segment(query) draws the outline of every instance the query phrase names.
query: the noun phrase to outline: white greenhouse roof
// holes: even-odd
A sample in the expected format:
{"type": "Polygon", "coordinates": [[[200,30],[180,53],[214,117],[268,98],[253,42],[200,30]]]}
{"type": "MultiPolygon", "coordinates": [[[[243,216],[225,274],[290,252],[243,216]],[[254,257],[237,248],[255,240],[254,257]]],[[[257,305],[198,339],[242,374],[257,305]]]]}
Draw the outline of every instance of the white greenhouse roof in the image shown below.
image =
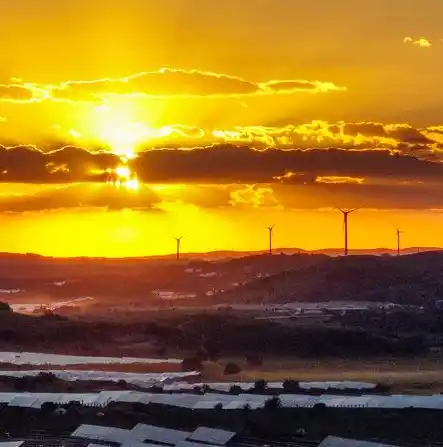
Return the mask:
{"type": "Polygon", "coordinates": [[[348,439],[331,436],[329,436],[317,447],[396,447],[388,444],[369,442],[370,441],[360,441],[352,439],[348,439]]]}
{"type": "Polygon", "coordinates": [[[138,363],[149,364],[168,363],[177,364],[181,364],[183,360],[177,359],[160,359],[144,358],[122,357],[105,357],[64,355],[40,353],[18,352],[0,352],[0,363],[11,363],[17,365],[24,365],[28,364],[35,365],[43,365],[47,364],[60,365],[98,364],[134,364],[138,363]]]}
{"type": "Polygon", "coordinates": [[[180,441],[174,446],[177,447],[218,447],[218,446],[207,444],[203,444],[196,442],[184,441],[180,441]]]}
{"type": "MultiPolygon", "coordinates": [[[[194,376],[198,376],[200,373],[196,371],[182,372],[146,373],[113,372],[109,371],[57,370],[24,370],[14,371],[0,370],[0,376],[12,377],[37,376],[41,373],[50,373],[62,380],[69,381],[106,381],[117,382],[121,380],[131,384],[137,385],[143,388],[148,388],[155,385],[162,386],[166,380],[178,380],[194,376]]],[[[182,389],[179,386],[178,390],[182,389]]]]}
{"type": "Polygon", "coordinates": [[[0,447],[19,447],[24,444],[25,441],[10,441],[6,442],[0,442],[0,447]]]}
{"type": "Polygon", "coordinates": [[[123,443],[128,442],[132,438],[130,429],[128,430],[112,427],[99,426],[83,424],[72,433],[71,437],[76,437],[93,440],[100,441],[123,443]]]}
{"type": "Polygon", "coordinates": [[[194,441],[202,442],[210,444],[225,445],[234,437],[236,433],[234,432],[224,430],[205,427],[199,427],[190,435],[188,439],[194,441]]]}
{"type": "Polygon", "coordinates": [[[131,431],[131,436],[135,439],[142,441],[153,442],[158,442],[160,443],[174,445],[181,441],[185,440],[189,437],[190,433],[188,432],[170,429],[150,425],[142,424],[137,424],[131,431]]]}
{"type": "MultiPolygon", "coordinates": [[[[104,391],[100,393],[0,393],[0,403],[18,407],[39,408],[45,403],[66,404],[72,401],[77,401],[85,405],[103,407],[112,402],[126,402],[147,404],[152,403],[192,409],[211,409],[220,402],[224,409],[231,409],[242,408],[247,404],[252,408],[260,408],[274,396],[242,393],[238,395],[234,395],[215,393],[207,393],[202,395],[185,393],[147,393],[131,391],[104,391]]],[[[287,408],[302,407],[312,407],[319,402],[332,407],[357,407],[398,409],[410,407],[443,410],[443,395],[420,396],[404,395],[377,395],[347,396],[336,394],[323,394],[319,396],[312,396],[304,394],[280,394],[279,396],[282,406],[287,408]]]]}

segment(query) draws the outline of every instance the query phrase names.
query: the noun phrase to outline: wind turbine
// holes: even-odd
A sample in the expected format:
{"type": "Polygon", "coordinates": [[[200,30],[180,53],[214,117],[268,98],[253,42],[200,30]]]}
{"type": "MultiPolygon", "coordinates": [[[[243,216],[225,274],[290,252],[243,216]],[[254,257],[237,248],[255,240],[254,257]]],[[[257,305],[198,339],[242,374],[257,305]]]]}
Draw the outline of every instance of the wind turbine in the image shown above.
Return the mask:
{"type": "Polygon", "coordinates": [[[400,256],[400,245],[401,235],[403,232],[397,228],[396,230],[397,236],[397,256],[400,256]]]}
{"type": "Polygon", "coordinates": [[[348,216],[355,211],[357,211],[357,208],[349,210],[345,210],[341,208],[338,208],[342,213],[344,217],[344,234],[345,232],[344,239],[344,255],[348,257],[348,216]]]}
{"type": "Polygon", "coordinates": [[[272,225],[268,227],[267,228],[269,232],[269,255],[272,256],[272,242],[273,230],[275,226],[275,224],[272,225]]]}
{"type": "Polygon", "coordinates": [[[180,258],[180,244],[183,236],[179,237],[175,237],[174,239],[176,240],[176,259],[179,260],[180,258]]]}

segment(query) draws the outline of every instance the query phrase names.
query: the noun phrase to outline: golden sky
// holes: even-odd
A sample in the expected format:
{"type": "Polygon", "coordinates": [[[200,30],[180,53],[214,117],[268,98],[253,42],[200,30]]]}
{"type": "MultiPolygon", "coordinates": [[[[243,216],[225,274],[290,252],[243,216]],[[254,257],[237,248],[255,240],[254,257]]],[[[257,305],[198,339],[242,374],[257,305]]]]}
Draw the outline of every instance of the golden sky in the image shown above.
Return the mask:
{"type": "Polygon", "coordinates": [[[342,246],[342,217],[333,207],[362,208],[350,218],[349,247],[395,247],[395,228],[402,227],[404,246],[443,246],[443,164],[443,94],[441,88],[443,64],[442,0],[264,0],[209,2],[205,0],[64,0],[2,0],[0,68],[0,228],[4,231],[0,251],[29,252],[60,256],[127,256],[169,253],[175,249],[173,236],[183,235],[183,251],[266,248],[266,227],[276,223],[274,246],[316,248],[342,246]]]}

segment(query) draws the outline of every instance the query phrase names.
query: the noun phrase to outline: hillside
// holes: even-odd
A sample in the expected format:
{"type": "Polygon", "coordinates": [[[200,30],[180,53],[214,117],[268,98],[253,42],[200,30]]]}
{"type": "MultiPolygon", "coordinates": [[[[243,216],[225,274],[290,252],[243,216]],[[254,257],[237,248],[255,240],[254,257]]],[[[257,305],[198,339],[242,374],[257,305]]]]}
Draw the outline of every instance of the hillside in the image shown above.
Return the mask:
{"type": "Polygon", "coordinates": [[[234,284],[244,284],[257,278],[276,274],[285,271],[313,265],[326,258],[322,255],[295,254],[297,255],[256,255],[219,261],[187,260],[158,262],[148,259],[134,259],[118,260],[80,259],[74,260],[25,256],[0,256],[0,299],[12,304],[33,302],[36,296],[38,300],[55,301],[93,296],[100,301],[109,300],[115,303],[129,299],[139,299],[145,304],[155,302],[155,291],[164,290],[193,295],[195,304],[198,299],[219,290],[227,290],[234,284]]]}
{"type": "Polygon", "coordinates": [[[324,258],[318,263],[253,281],[241,287],[237,287],[217,297],[219,302],[249,303],[268,302],[278,303],[296,301],[334,301],[338,300],[367,301],[387,301],[406,304],[427,304],[435,300],[443,299],[443,252],[429,252],[398,257],[386,256],[354,256],[334,258],[324,258]]]}

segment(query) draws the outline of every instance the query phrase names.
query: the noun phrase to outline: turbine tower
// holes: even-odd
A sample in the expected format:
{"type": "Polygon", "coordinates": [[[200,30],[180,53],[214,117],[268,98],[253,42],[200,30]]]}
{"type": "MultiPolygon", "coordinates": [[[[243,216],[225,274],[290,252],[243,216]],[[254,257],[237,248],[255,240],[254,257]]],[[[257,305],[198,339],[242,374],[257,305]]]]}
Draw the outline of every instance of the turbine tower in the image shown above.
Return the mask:
{"type": "Polygon", "coordinates": [[[272,256],[272,242],[273,230],[275,226],[275,224],[272,225],[268,227],[267,228],[269,232],[269,255],[272,256]]]}
{"type": "Polygon", "coordinates": [[[357,210],[357,208],[349,210],[345,210],[341,208],[338,208],[342,213],[344,217],[344,255],[348,257],[348,215],[357,210]]]}
{"type": "Polygon", "coordinates": [[[182,239],[182,235],[181,237],[177,237],[173,238],[176,240],[176,259],[179,260],[180,258],[180,244],[182,239]]]}
{"type": "Polygon", "coordinates": [[[400,245],[401,238],[401,234],[404,233],[397,228],[396,230],[397,236],[397,256],[400,256],[400,252],[401,244],[400,245]]]}

